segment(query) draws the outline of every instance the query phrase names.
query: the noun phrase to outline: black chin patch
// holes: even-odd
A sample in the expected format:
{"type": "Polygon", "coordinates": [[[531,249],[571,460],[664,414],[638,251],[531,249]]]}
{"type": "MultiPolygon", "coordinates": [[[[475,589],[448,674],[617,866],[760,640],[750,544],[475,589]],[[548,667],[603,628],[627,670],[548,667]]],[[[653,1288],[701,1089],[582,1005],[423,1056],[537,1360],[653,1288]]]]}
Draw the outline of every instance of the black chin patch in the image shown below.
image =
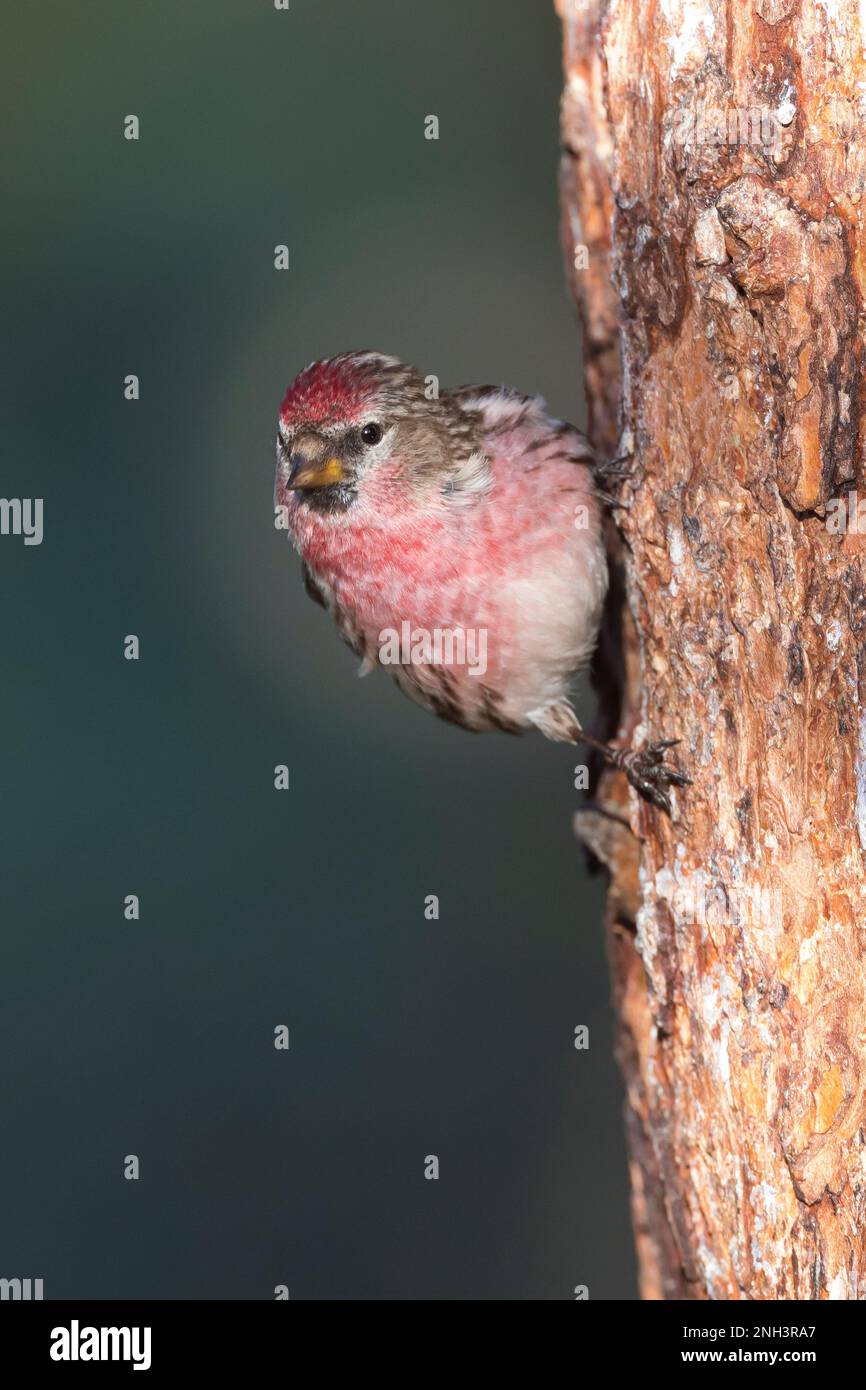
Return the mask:
{"type": "Polygon", "coordinates": [[[346,512],[355,500],[357,495],[356,491],[353,487],[342,484],[333,484],[328,486],[308,489],[298,489],[298,495],[302,502],[312,510],[324,514],[332,514],[346,512]]]}

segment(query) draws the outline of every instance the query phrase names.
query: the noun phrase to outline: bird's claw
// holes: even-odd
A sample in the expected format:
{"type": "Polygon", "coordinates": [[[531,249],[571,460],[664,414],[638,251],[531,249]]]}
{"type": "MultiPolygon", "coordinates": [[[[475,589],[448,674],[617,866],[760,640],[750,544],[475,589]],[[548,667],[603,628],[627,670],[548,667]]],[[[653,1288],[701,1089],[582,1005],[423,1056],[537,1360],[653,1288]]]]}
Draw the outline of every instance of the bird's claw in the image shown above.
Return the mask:
{"type": "Polygon", "coordinates": [[[641,749],[624,749],[615,751],[613,759],[615,765],[624,771],[630,784],[643,796],[658,808],[671,815],[671,806],[667,790],[671,786],[682,786],[691,785],[691,778],[666,764],[665,759],[667,750],[677,745],[681,740],[663,740],[648,745],[641,749]]]}
{"type": "Polygon", "coordinates": [[[634,477],[632,466],[633,458],[632,454],[624,454],[613,459],[596,462],[593,471],[598,496],[603,503],[612,508],[625,508],[626,504],[611,494],[612,490],[634,477]]]}
{"type": "Polygon", "coordinates": [[[612,459],[597,461],[594,467],[594,475],[599,483],[615,485],[628,480],[634,476],[634,469],[630,466],[633,462],[633,454],[624,454],[612,459]]]}

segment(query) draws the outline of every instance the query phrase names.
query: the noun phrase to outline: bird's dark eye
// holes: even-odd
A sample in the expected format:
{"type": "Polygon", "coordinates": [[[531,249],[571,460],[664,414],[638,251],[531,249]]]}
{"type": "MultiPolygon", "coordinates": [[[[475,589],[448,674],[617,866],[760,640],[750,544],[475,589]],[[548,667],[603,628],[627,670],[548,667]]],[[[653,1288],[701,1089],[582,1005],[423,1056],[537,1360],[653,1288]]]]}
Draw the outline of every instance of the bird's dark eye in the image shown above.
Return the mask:
{"type": "Polygon", "coordinates": [[[369,423],[360,430],[361,438],[364,444],[370,446],[374,445],[381,440],[383,433],[382,427],[377,423],[369,423]]]}

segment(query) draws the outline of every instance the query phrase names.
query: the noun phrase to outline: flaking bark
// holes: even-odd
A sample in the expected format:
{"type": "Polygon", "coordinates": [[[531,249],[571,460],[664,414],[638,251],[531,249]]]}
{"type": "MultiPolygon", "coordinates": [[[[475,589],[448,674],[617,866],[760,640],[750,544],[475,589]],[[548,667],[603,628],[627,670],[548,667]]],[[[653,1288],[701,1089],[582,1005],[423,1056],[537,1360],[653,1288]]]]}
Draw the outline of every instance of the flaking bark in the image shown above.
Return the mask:
{"type": "Polygon", "coordinates": [[[680,737],[675,756],[695,785],[673,792],[672,820],[630,795],[615,775],[602,778],[595,800],[632,826],[591,811],[577,817],[578,831],[612,869],[607,928],[619,1036],[641,1291],[644,1298],[866,1298],[866,869],[866,569],[861,531],[828,527],[834,499],[862,491],[866,134],[866,16],[857,0],[557,0],[565,41],[563,220],[573,286],[584,321],[591,434],[602,456],[632,450],[635,472],[617,516],[628,597],[621,638],[626,674],[619,733],[642,740],[680,737]]]}

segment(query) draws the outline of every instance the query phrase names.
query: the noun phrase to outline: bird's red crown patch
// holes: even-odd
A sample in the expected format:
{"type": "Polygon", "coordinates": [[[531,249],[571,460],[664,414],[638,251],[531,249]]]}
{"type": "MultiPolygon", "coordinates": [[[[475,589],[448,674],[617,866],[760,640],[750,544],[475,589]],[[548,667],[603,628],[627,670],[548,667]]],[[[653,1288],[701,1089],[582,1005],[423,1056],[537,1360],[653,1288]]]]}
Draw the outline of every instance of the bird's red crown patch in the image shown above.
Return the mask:
{"type": "Polygon", "coordinates": [[[356,361],[348,358],[324,360],[312,363],[300,373],[290,385],[281,404],[280,419],[289,425],[295,421],[317,424],[339,421],[355,422],[362,414],[371,393],[371,375],[356,361]]]}

